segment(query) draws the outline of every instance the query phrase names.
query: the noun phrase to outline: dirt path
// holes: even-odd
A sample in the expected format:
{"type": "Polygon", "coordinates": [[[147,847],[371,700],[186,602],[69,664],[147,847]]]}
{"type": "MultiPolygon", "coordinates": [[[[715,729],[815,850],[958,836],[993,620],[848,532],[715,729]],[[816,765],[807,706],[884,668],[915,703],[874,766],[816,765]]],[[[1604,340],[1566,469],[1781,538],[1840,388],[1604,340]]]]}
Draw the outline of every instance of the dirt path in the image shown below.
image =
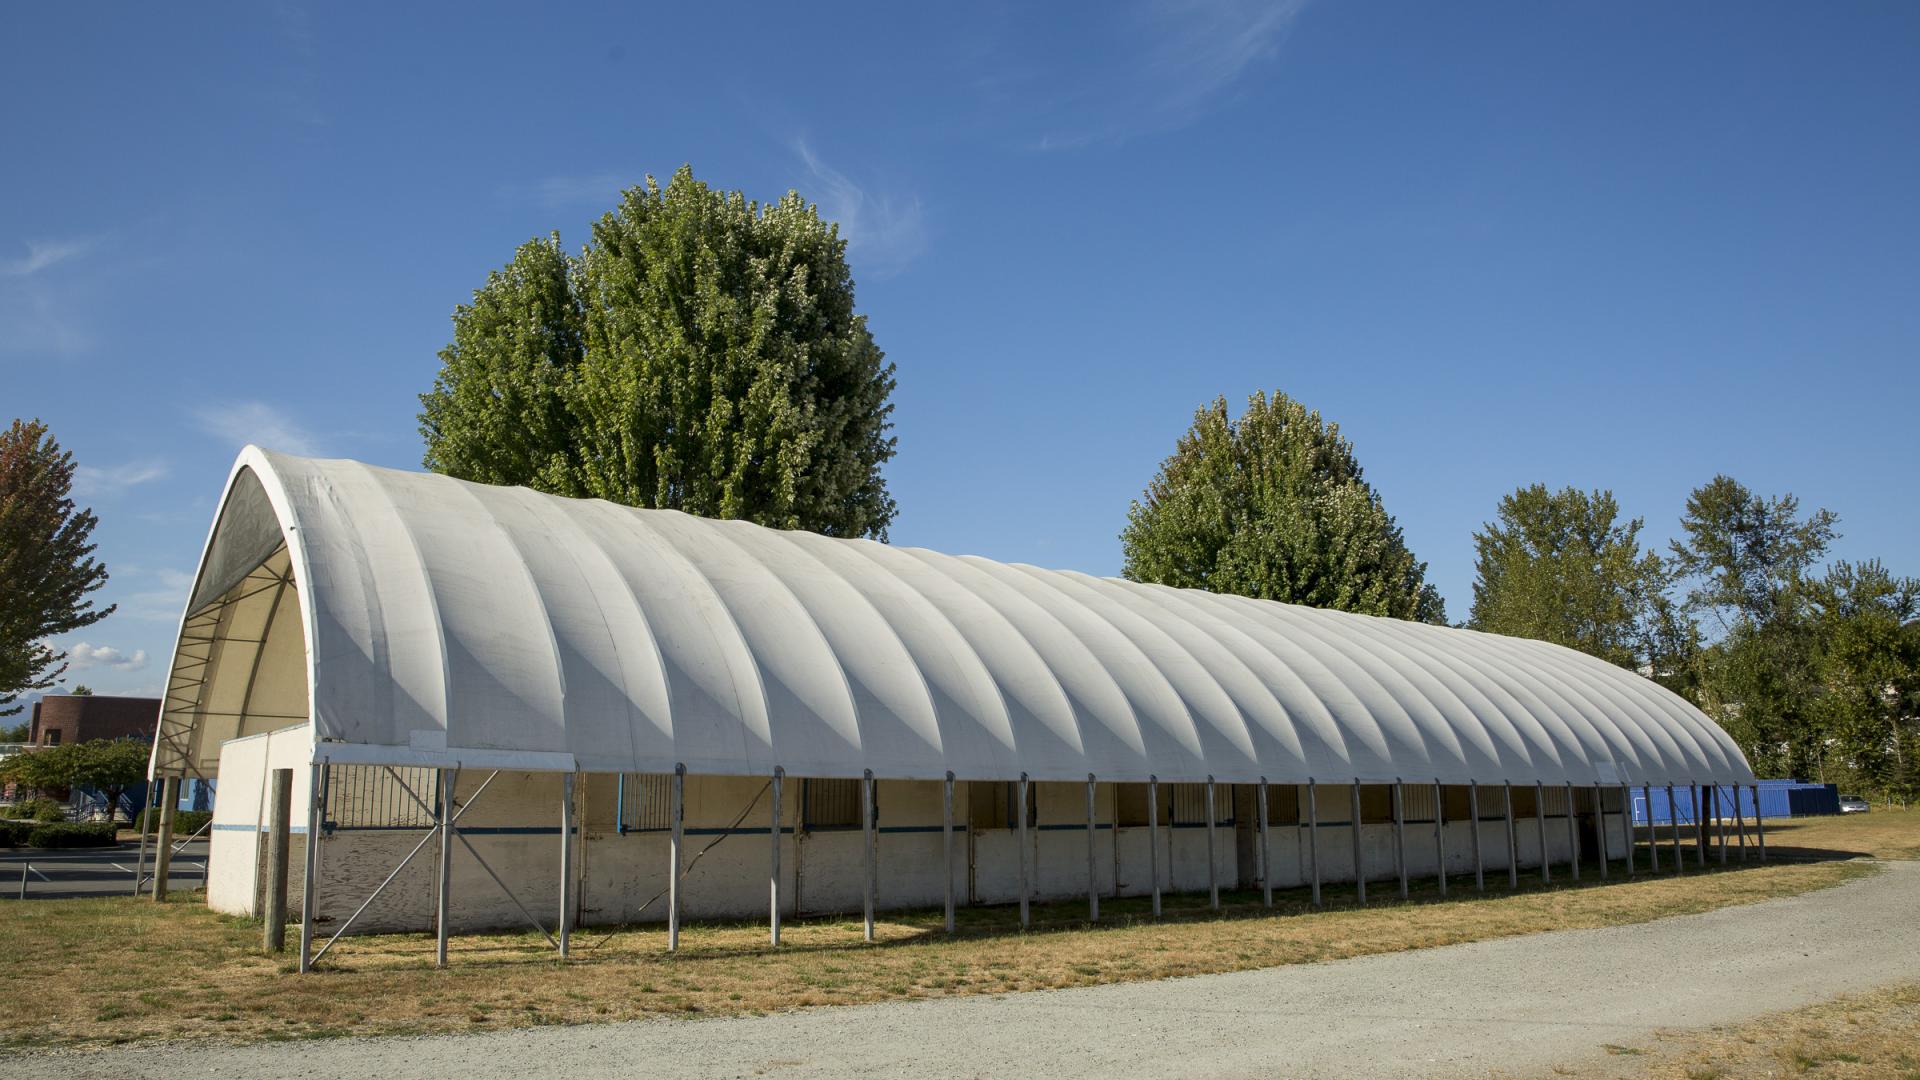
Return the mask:
{"type": "Polygon", "coordinates": [[[1656,1029],[1724,1023],[1913,977],[1920,965],[1920,862],[1893,862],[1874,877],[1830,891],[1632,926],[1552,933],[1319,964],[1173,980],[1025,994],[819,1009],[762,1018],[646,1022],[428,1038],[343,1040],[220,1048],[144,1048],[0,1058],[0,1077],[111,1077],[524,1076],[977,1076],[1038,1073],[1053,1077],[1274,1074],[1317,1076],[1485,1075],[1491,1071],[1526,1072],[1600,1055],[1602,1044],[1626,1042],[1656,1029]]]}

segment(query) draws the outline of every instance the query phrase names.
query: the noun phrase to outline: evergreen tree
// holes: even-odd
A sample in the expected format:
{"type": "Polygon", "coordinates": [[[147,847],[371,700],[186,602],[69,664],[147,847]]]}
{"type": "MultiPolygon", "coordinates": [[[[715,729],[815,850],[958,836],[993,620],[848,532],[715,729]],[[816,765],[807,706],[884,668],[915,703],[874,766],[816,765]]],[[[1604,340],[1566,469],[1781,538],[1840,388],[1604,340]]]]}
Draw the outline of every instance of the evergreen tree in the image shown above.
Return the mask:
{"type": "Polygon", "coordinates": [[[433,391],[422,396],[427,467],[465,478],[791,528],[884,539],[896,509],[880,471],[896,450],[890,422],[893,373],[856,309],[844,241],[796,192],[768,205],[710,188],[682,167],[663,189],[650,177],[593,226],[591,241],[577,258],[566,255],[556,237],[529,243],[455,314],[455,333],[433,391]]]}
{"type": "Polygon", "coordinates": [[[1333,425],[1284,395],[1256,392],[1239,419],[1230,418],[1224,397],[1197,411],[1193,423],[1130,512],[1122,537],[1127,578],[1354,612],[1430,622],[1444,622],[1444,602],[1425,578],[1426,567],[1407,548],[1401,531],[1363,475],[1350,444],[1333,425]]]}
{"type": "Polygon", "coordinates": [[[1657,674],[1658,665],[1673,658],[1661,654],[1682,649],[1684,638],[1669,644],[1678,629],[1671,605],[1664,601],[1669,577],[1661,556],[1640,546],[1641,518],[1620,522],[1618,505],[1611,491],[1584,492],[1570,487],[1556,493],[1537,483],[1501,498],[1496,520],[1474,534],[1477,557],[1474,599],[1468,625],[1484,631],[1556,642],[1630,669],[1657,674]]]}
{"type": "Polygon", "coordinates": [[[18,714],[21,694],[53,686],[65,669],[65,654],[45,643],[49,637],[86,627],[108,616],[115,607],[95,610],[89,596],[107,583],[107,570],[94,557],[90,535],[97,522],[91,511],[77,508],[70,494],[75,469],[71,454],[63,451],[41,422],[16,420],[0,437],[0,716],[18,714]]]}
{"type": "Polygon", "coordinates": [[[1905,803],[1920,795],[1920,579],[1894,577],[1877,560],[1859,564],[1837,561],[1822,578],[1809,581],[1807,591],[1816,614],[1822,689],[1817,705],[1825,740],[1820,764],[1822,777],[1841,780],[1905,803]]]}

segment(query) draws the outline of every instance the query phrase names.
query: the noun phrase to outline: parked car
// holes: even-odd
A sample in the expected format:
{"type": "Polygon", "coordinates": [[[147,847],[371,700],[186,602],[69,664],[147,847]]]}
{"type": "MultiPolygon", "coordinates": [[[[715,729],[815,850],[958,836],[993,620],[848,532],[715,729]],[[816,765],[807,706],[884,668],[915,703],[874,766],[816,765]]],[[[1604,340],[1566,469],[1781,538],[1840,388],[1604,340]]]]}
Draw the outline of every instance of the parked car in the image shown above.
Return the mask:
{"type": "Polygon", "coordinates": [[[1841,795],[1839,802],[1839,809],[1841,814],[1861,813],[1870,812],[1870,806],[1867,801],[1857,796],[1841,795]]]}

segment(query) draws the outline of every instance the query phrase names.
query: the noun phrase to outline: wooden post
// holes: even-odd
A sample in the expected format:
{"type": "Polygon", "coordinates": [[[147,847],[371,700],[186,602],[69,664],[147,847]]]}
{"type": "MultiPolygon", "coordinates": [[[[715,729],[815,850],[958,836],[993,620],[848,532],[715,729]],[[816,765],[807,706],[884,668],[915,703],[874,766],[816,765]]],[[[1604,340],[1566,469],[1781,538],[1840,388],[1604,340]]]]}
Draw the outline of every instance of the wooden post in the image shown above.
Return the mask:
{"type": "Polygon", "coordinates": [[[1257,790],[1257,803],[1259,846],[1259,868],[1263,894],[1263,905],[1269,908],[1273,906],[1268,803],[1268,784],[1265,777],[1261,777],[1257,790]]]}
{"type": "Polygon", "coordinates": [[[1360,780],[1356,777],[1351,792],[1351,825],[1353,860],[1356,879],[1356,892],[1357,902],[1363,906],[1366,902],[1366,877],[1364,865],[1364,854],[1361,835],[1362,825],[1362,801],[1360,780]]]}
{"type": "Polygon", "coordinates": [[[1470,782],[1470,830],[1474,864],[1476,892],[1484,892],[1484,868],[1480,824],[1480,811],[1477,790],[1477,780],[1470,782]]]}
{"type": "Polygon", "coordinates": [[[1580,862],[1574,788],[1570,781],[1564,783],[1566,803],[1566,815],[1567,829],[1570,845],[1570,869],[1571,879],[1577,883],[1580,879],[1580,862]]]}
{"type": "Polygon", "coordinates": [[[1149,775],[1147,797],[1148,809],[1148,839],[1151,885],[1151,895],[1152,915],[1157,918],[1162,914],[1162,903],[1158,855],[1157,776],[1149,775]]]}
{"type": "Polygon", "coordinates": [[[876,846],[877,809],[875,795],[875,782],[872,770],[864,770],[862,788],[862,804],[864,872],[863,898],[864,940],[870,943],[875,940],[875,909],[877,885],[876,846]]]}
{"type": "Polygon", "coordinates": [[[1023,930],[1030,926],[1029,896],[1030,892],[1028,863],[1030,858],[1027,813],[1029,776],[1023,771],[1018,780],[1016,813],[1019,853],[1019,902],[1020,924],[1023,930]]]}
{"type": "Polygon", "coordinates": [[[1318,859],[1317,836],[1318,832],[1317,809],[1317,792],[1315,779],[1309,777],[1307,785],[1307,795],[1309,856],[1311,883],[1311,902],[1316,908],[1322,905],[1320,865],[1318,859]]]}
{"type": "Polygon", "coordinates": [[[1540,868],[1542,883],[1551,883],[1550,861],[1548,854],[1548,844],[1545,813],[1543,781],[1536,781],[1536,812],[1537,836],[1539,844],[1541,860],[1540,868]]]}
{"type": "Polygon", "coordinates": [[[266,892],[266,909],[263,915],[263,943],[267,952],[284,952],[288,897],[292,769],[273,769],[271,773],[267,859],[268,886],[266,892]]]}
{"type": "Polygon", "coordinates": [[[1437,879],[1439,895],[1444,898],[1447,894],[1447,856],[1444,831],[1445,824],[1443,784],[1436,777],[1433,788],[1435,797],[1435,830],[1437,865],[1437,879]]]}
{"type": "Polygon", "coordinates": [[[953,771],[947,771],[944,780],[943,808],[944,924],[947,934],[955,933],[955,890],[953,864],[953,836],[954,818],[953,813],[955,778],[953,771]]]}
{"type": "Polygon", "coordinates": [[[681,909],[682,851],[684,832],[684,793],[686,770],[683,763],[676,763],[671,789],[669,851],[670,857],[670,872],[668,886],[668,952],[676,951],[679,944],[681,909]]]}
{"type": "Polygon", "coordinates": [[[562,959],[570,958],[570,941],[573,919],[572,905],[574,897],[573,882],[573,854],[575,773],[562,773],[561,842],[560,851],[559,916],[558,952],[562,959]]]}
{"type": "Polygon", "coordinates": [[[1504,800],[1504,811],[1508,873],[1510,890],[1517,889],[1518,878],[1516,825],[1514,819],[1511,782],[1505,782],[1503,786],[1504,800]]]}
{"type": "Polygon", "coordinates": [[[450,932],[450,901],[454,798],[459,770],[440,769],[438,773],[440,780],[440,796],[438,801],[439,839],[438,882],[436,899],[436,966],[447,967],[450,932]]]}
{"type": "Polygon", "coordinates": [[[1599,875],[1602,880],[1607,880],[1609,872],[1609,855],[1604,808],[1603,787],[1597,784],[1592,789],[1592,796],[1594,804],[1599,858],[1599,875]]]}
{"type": "MultiPolygon", "coordinates": [[[[783,792],[784,767],[775,766],[771,779],[770,864],[770,946],[780,945],[781,921],[781,867],[783,792]]],[[[949,831],[948,844],[949,868],[951,855],[949,831]]]]}
{"type": "Polygon", "coordinates": [[[1096,779],[1090,772],[1086,784],[1087,867],[1087,884],[1090,921],[1099,921],[1099,892],[1097,882],[1097,829],[1096,806],[1096,779]]]}
{"type": "Polygon", "coordinates": [[[1392,806],[1394,814],[1394,851],[1396,871],[1399,878],[1399,895],[1401,899],[1408,899],[1410,870],[1406,852],[1405,829],[1405,783],[1397,778],[1392,789],[1392,806]]]}
{"type": "Polygon", "coordinates": [[[1208,869],[1209,907],[1217,912],[1220,907],[1215,850],[1216,832],[1215,784],[1213,776],[1208,776],[1205,789],[1205,802],[1208,869]]]}
{"type": "Polygon", "coordinates": [[[157,836],[152,897],[157,903],[168,900],[170,864],[172,855],[173,822],[178,799],[179,778],[165,777],[161,780],[162,801],[157,836]]]}

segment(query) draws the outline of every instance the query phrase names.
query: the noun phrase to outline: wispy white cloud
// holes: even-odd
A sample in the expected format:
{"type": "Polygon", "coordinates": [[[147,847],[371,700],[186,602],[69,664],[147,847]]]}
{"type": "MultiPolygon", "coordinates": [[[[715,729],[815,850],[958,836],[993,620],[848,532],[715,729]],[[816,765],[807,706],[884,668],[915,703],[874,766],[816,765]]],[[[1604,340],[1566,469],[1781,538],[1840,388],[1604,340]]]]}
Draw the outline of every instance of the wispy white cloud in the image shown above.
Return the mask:
{"type": "Polygon", "coordinates": [[[1051,94],[1038,92],[1028,104],[1051,128],[1032,143],[1035,149],[1052,152],[1120,142],[1149,133],[1173,130],[1193,123],[1240,87],[1261,67],[1273,60],[1308,0],[1140,0],[1119,15],[1118,38],[1123,61],[1106,73],[1051,94]]]}
{"type": "Polygon", "coordinates": [[[823,162],[804,139],[795,139],[792,146],[808,171],[811,182],[801,188],[802,193],[815,201],[826,218],[838,223],[850,255],[862,270],[884,277],[898,272],[927,250],[927,233],[922,205],[917,197],[901,196],[870,190],[823,162]]]}
{"type": "Polygon", "coordinates": [[[67,650],[69,671],[78,672],[96,668],[127,672],[140,670],[146,667],[150,658],[145,649],[135,649],[130,654],[112,646],[95,646],[83,641],[73,645],[67,650]]]}
{"type": "Polygon", "coordinates": [[[73,239],[56,241],[28,241],[25,245],[27,252],[24,257],[0,259],[0,275],[11,277],[24,277],[33,275],[58,264],[84,255],[97,243],[95,239],[73,239]]]}
{"type": "Polygon", "coordinates": [[[150,580],[152,586],[129,594],[118,602],[118,608],[113,618],[125,617],[143,622],[173,623],[180,619],[195,578],[191,572],[165,568],[150,570],[144,568],[122,565],[116,574],[150,580]]]}
{"type": "Polygon", "coordinates": [[[97,237],[25,242],[24,256],[0,257],[0,353],[33,353],[74,354],[90,348],[95,340],[75,310],[79,305],[76,294],[86,291],[64,272],[52,272],[60,266],[79,262],[99,244],[97,237]]]}
{"type": "Polygon", "coordinates": [[[289,415],[275,406],[259,401],[244,401],[200,407],[195,412],[195,420],[202,431],[236,447],[250,443],[267,448],[305,456],[314,456],[320,453],[318,440],[289,415]]]}
{"type": "Polygon", "coordinates": [[[165,477],[168,473],[168,465],[160,459],[149,459],[106,468],[82,465],[75,469],[74,493],[84,497],[94,497],[115,495],[132,487],[165,477]]]}

